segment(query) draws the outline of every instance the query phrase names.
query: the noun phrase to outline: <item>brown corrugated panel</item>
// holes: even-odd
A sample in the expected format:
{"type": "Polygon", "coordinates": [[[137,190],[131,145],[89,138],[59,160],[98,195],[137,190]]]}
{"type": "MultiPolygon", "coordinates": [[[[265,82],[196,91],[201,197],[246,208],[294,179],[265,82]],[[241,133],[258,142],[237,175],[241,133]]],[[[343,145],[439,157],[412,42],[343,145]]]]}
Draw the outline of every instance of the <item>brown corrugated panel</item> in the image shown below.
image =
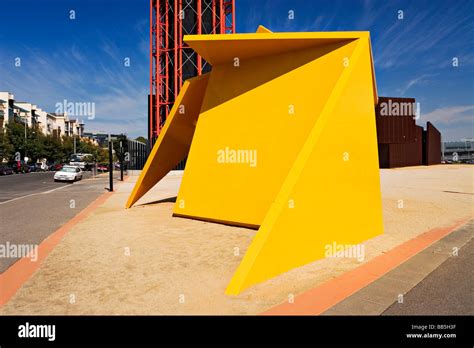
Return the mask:
{"type": "Polygon", "coordinates": [[[410,117],[402,116],[377,116],[376,119],[377,131],[378,143],[383,143],[387,144],[392,143],[406,143],[413,142],[415,137],[415,126],[416,128],[415,120],[410,117]]]}
{"type": "Polygon", "coordinates": [[[417,141],[417,142],[398,144],[388,144],[389,150],[389,168],[422,165],[422,143],[417,141]]]}
{"type": "Polygon", "coordinates": [[[379,97],[379,101],[376,107],[376,119],[378,143],[379,162],[380,168],[390,168],[419,165],[423,164],[424,159],[423,142],[423,128],[416,125],[415,118],[415,98],[379,97]],[[381,114],[383,103],[387,103],[389,108],[398,107],[398,112],[403,112],[404,116],[384,115],[381,114]]]}
{"type": "Polygon", "coordinates": [[[414,141],[409,143],[378,144],[379,164],[380,168],[390,168],[410,166],[421,165],[423,164],[423,145],[422,141],[423,137],[423,127],[419,126],[415,126],[413,130],[415,134],[414,141]]]}
{"type": "Polygon", "coordinates": [[[389,153],[389,144],[378,144],[379,168],[390,168],[389,153]]]}
{"type": "Polygon", "coordinates": [[[441,133],[429,122],[427,122],[426,139],[426,144],[425,148],[426,154],[425,153],[426,159],[426,165],[441,164],[441,133]]]}
{"type": "Polygon", "coordinates": [[[423,163],[423,127],[419,126],[415,126],[415,142],[417,143],[416,152],[416,165],[422,165],[423,163]]]}
{"type": "Polygon", "coordinates": [[[407,104],[415,105],[415,98],[409,98],[379,97],[379,102],[375,108],[376,114],[376,119],[378,143],[382,144],[403,143],[415,142],[415,128],[416,126],[414,116],[414,110],[413,106],[410,110],[406,110],[407,104]],[[381,110],[384,102],[393,107],[396,102],[398,105],[399,111],[403,109],[407,115],[405,116],[381,115],[381,110]]]}

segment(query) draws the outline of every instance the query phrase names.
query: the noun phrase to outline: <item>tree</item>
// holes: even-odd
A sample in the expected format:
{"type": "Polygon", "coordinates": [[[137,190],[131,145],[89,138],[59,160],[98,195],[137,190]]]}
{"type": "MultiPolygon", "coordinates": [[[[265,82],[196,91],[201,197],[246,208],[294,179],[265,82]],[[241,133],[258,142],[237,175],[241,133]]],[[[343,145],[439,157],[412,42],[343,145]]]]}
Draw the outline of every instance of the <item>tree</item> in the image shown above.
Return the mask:
{"type": "Polygon", "coordinates": [[[31,162],[36,162],[41,159],[46,158],[48,154],[45,150],[44,145],[45,141],[45,137],[37,125],[32,126],[34,127],[27,127],[27,135],[26,146],[28,157],[31,158],[31,162]]]}
{"type": "Polygon", "coordinates": [[[147,139],[142,136],[137,137],[135,140],[146,144],[147,144],[148,140],[147,142],[147,139]]]}
{"type": "Polygon", "coordinates": [[[15,152],[19,152],[23,157],[28,156],[32,162],[36,160],[45,156],[45,152],[43,147],[44,143],[44,139],[42,134],[38,126],[34,126],[30,127],[21,123],[13,121],[6,124],[6,133],[10,143],[13,147],[15,152]]]}
{"type": "MultiPolygon", "coordinates": [[[[74,142],[73,138],[66,136],[59,137],[51,135],[44,135],[37,125],[33,125],[33,127],[26,127],[26,140],[25,137],[25,125],[15,121],[10,121],[5,126],[5,132],[0,132],[0,158],[5,158],[10,159],[18,151],[22,157],[28,156],[32,162],[45,158],[49,161],[56,162],[68,162],[70,157],[74,150],[74,142]]],[[[107,151],[101,148],[90,141],[83,139],[76,139],[78,152],[86,153],[90,153],[98,163],[107,161],[107,151]]]]}
{"type": "Polygon", "coordinates": [[[91,155],[84,159],[89,162],[104,163],[106,163],[108,158],[107,151],[106,149],[101,148],[90,141],[81,139],[79,141],[77,145],[80,153],[86,153],[91,155]]]}
{"type": "Polygon", "coordinates": [[[74,152],[74,139],[71,137],[63,135],[62,138],[62,148],[63,156],[65,159],[69,159],[74,152]]]}
{"type": "Polygon", "coordinates": [[[14,147],[11,143],[8,134],[8,132],[1,130],[0,131],[0,161],[1,163],[4,159],[5,160],[9,161],[12,157],[14,154],[14,147]]]}
{"type": "Polygon", "coordinates": [[[117,159],[120,163],[123,163],[126,159],[126,154],[128,151],[128,139],[126,135],[124,134],[120,134],[113,142],[113,148],[115,152],[115,155],[117,159]],[[122,146],[119,145],[121,144],[122,146]]]}
{"type": "Polygon", "coordinates": [[[24,157],[25,153],[25,148],[24,125],[14,121],[12,122],[8,122],[6,125],[6,130],[7,136],[11,145],[13,146],[14,152],[20,152],[24,157]]]}
{"type": "Polygon", "coordinates": [[[49,135],[44,137],[44,144],[45,158],[55,163],[67,161],[69,155],[66,150],[66,148],[62,142],[60,138],[49,135]]]}

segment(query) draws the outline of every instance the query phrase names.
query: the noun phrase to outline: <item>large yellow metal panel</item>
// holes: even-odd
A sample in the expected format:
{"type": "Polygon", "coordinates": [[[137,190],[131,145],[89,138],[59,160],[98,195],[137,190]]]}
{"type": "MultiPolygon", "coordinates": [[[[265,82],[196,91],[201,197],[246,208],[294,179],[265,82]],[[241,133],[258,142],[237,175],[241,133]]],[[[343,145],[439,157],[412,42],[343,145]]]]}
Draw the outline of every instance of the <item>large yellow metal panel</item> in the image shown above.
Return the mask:
{"type": "Polygon", "coordinates": [[[256,33],[272,33],[272,31],[271,31],[267,28],[261,25],[260,24],[256,31],[256,33]]]}
{"type": "Polygon", "coordinates": [[[294,268],[324,257],[327,245],[354,245],[382,233],[383,229],[374,108],[372,102],[374,97],[371,82],[371,57],[367,39],[360,39],[356,50],[349,60],[349,66],[340,78],[321,115],[306,141],[272,206],[227,289],[226,294],[237,294],[247,287],[280,274],[294,268]]]}
{"type": "MultiPolygon", "coordinates": [[[[231,35],[227,34],[205,35],[185,35],[185,41],[211,64],[214,66],[218,64],[230,64],[236,56],[241,60],[246,59],[278,54],[282,52],[294,51],[331,43],[352,40],[362,38],[368,38],[370,43],[370,37],[369,32],[321,32],[273,33],[263,26],[259,26],[256,34],[235,34],[231,35]],[[234,45],[230,46],[224,43],[233,41],[234,45]]],[[[375,72],[372,59],[371,61],[373,82],[372,86],[374,93],[374,105],[377,105],[377,92],[375,76],[375,72]]]]}
{"type": "Polygon", "coordinates": [[[271,278],[281,273],[324,257],[325,246],[334,242],[339,245],[359,243],[383,232],[374,107],[377,96],[369,36],[367,32],[313,33],[272,33],[263,27],[255,34],[185,36],[185,41],[214,66],[209,76],[186,85],[179,97],[193,108],[190,119],[177,118],[175,106],[127,205],[130,206],[189,152],[189,156],[174,211],[176,215],[260,228],[225,293],[237,294],[249,286],[271,278]]]}
{"type": "Polygon", "coordinates": [[[205,74],[185,81],[159,137],[158,138],[148,158],[136,184],[126,204],[126,208],[129,208],[148,191],[182,160],[185,158],[188,153],[192,140],[209,75],[205,74]]]}
{"type": "Polygon", "coordinates": [[[264,32],[261,30],[254,34],[240,34],[192,35],[184,35],[184,41],[204,58],[208,62],[214,67],[218,64],[232,64],[235,57],[237,57],[241,60],[265,56],[275,55],[285,52],[301,50],[321,45],[324,46],[328,44],[354,40],[363,37],[368,37],[368,32],[344,32],[290,33],[278,33],[264,32]]]}
{"type": "MultiPolygon", "coordinates": [[[[205,219],[246,226],[258,227],[262,222],[310,131],[318,118],[330,94],[344,69],[343,59],[351,55],[356,43],[349,41],[279,54],[241,61],[237,68],[232,64],[215,65],[210,76],[200,115],[177,200],[180,204],[175,205],[173,211],[175,215],[205,219]],[[255,156],[244,163],[232,163],[230,156],[225,163],[220,163],[218,154],[229,153],[233,151],[255,156]]],[[[230,41],[221,44],[230,47],[235,43],[230,41]]]]}

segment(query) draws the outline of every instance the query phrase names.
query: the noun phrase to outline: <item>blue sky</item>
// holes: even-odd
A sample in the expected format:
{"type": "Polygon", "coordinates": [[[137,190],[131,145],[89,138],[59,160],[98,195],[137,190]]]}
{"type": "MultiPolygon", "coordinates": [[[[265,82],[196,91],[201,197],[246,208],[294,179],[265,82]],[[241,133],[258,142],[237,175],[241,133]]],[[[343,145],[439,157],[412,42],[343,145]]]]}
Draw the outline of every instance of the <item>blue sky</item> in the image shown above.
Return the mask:
{"type": "MultiPolygon", "coordinates": [[[[16,99],[34,103],[45,110],[54,111],[56,103],[64,100],[96,102],[96,116],[94,120],[86,120],[86,131],[124,132],[133,137],[146,134],[147,127],[148,59],[148,42],[149,0],[22,0],[8,1],[2,0],[0,27],[0,90],[13,93],[16,99]],[[70,10],[75,10],[76,19],[69,19],[70,10]],[[21,67],[15,67],[15,58],[21,58],[21,67]],[[128,57],[131,63],[129,67],[124,66],[124,60],[128,57]]],[[[260,23],[275,31],[314,31],[369,30],[371,34],[379,95],[415,97],[421,106],[420,125],[430,120],[441,130],[445,141],[473,137],[474,101],[474,0],[466,1],[326,0],[236,0],[236,32],[253,32],[260,23]],[[451,60],[458,57],[459,67],[453,67],[451,60]],[[294,11],[294,19],[287,18],[289,10],[294,11]],[[398,19],[400,9],[404,19],[398,19]]]]}

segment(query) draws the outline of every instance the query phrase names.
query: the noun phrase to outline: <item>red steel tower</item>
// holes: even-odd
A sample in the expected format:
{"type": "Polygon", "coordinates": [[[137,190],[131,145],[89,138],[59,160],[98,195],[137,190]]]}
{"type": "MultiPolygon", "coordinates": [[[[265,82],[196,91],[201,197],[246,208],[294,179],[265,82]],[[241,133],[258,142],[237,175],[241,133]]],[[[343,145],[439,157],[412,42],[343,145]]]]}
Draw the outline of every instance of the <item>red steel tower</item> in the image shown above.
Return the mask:
{"type": "Polygon", "coordinates": [[[149,123],[148,136],[152,147],[170,111],[184,81],[188,78],[207,72],[211,69],[210,65],[183,42],[183,36],[189,34],[210,34],[235,33],[235,0],[150,0],[150,93],[148,101],[149,107],[148,115],[149,123]]]}

